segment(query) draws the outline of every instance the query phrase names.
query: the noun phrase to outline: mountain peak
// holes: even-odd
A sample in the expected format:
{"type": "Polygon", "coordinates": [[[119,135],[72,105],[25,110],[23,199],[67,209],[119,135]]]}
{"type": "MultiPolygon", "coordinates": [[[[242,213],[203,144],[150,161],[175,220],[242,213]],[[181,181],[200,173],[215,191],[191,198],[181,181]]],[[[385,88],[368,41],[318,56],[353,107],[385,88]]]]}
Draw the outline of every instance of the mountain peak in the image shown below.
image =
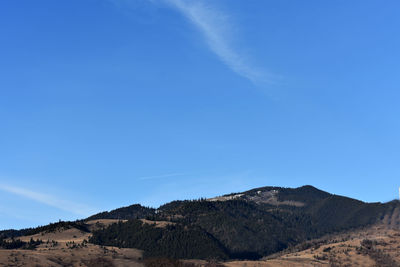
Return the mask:
{"type": "Polygon", "coordinates": [[[301,207],[328,197],[332,195],[310,185],[306,185],[296,188],[274,187],[269,186],[265,187],[261,187],[253,189],[239,193],[234,193],[207,199],[210,201],[217,201],[240,200],[244,200],[254,202],[258,204],[268,204],[276,206],[283,205],[301,207]]]}

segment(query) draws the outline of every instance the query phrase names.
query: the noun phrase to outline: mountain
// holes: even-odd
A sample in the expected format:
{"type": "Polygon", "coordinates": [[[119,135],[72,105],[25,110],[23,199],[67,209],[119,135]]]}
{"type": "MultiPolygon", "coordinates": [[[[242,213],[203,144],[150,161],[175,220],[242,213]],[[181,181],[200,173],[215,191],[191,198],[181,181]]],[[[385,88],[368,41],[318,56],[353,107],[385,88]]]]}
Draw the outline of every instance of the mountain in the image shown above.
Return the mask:
{"type": "MultiPolygon", "coordinates": [[[[90,241],[96,244],[123,247],[132,247],[145,250],[145,256],[163,256],[175,258],[193,258],[248,259],[258,259],[285,249],[310,239],[317,238],[327,234],[360,227],[378,222],[386,215],[391,213],[398,206],[398,202],[380,203],[366,203],[353,199],[328,193],[311,186],[304,186],[297,188],[265,187],[253,189],[245,192],[230,194],[209,199],[203,199],[191,201],[174,201],[161,206],[155,210],[141,208],[141,216],[136,212],[137,219],[128,222],[112,225],[111,227],[95,231],[90,241]],[[173,222],[174,224],[164,228],[151,227],[137,220],[139,219],[173,222]],[[196,253],[198,244],[202,244],[204,253],[196,253]],[[174,249],[167,249],[173,243],[174,249]]],[[[107,213],[105,218],[132,220],[132,215],[129,208],[125,208],[126,214],[120,209],[107,213]]],[[[98,219],[103,218],[97,214],[98,219]]],[[[135,205],[135,211],[139,210],[135,205]]]]}
{"type": "Polygon", "coordinates": [[[33,229],[0,231],[0,237],[3,241],[24,236],[46,234],[60,231],[77,231],[86,237],[92,246],[109,246],[121,249],[138,249],[142,251],[145,258],[160,258],[221,260],[244,259],[256,260],[292,248],[316,238],[345,231],[352,231],[380,222],[398,228],[400,205],[398,201],[383,203],[367,203],[354,199],[328,193],[311,186],[303,186],[298,188],[264,187],[207,199],[175,201],[163,205],[156,209],[141,206],[137,204],[106,212],[99,213],[82,220],[74,222],[61,222],[33,229]]]}

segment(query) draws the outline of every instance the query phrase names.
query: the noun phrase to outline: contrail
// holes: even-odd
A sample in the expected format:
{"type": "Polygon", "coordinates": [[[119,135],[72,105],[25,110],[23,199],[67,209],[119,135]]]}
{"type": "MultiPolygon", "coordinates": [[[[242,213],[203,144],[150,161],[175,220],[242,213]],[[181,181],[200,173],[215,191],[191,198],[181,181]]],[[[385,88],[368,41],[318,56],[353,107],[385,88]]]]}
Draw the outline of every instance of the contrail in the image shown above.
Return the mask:
{"type": "Polygon", "coordinates": [[[140,180],[146,180],[162,178],[172,177],[186,175],[182,173],[169,173],[171,174],[167,174],[152,176],[147,176],[137,178],[140,180]]]}

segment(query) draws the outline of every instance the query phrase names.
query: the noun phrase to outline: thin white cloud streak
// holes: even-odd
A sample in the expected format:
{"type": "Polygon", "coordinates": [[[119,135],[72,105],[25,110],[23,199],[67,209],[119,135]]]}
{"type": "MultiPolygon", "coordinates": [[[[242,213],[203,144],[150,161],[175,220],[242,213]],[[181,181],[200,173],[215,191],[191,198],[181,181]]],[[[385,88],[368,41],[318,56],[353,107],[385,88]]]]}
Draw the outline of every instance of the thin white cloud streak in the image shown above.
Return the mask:
{"type": "Polygon", "coordinates": [[[50,195],[37,192],[24,188],[0,184],[0,190],[32,200],[52,207],[78,215],[83,216],[87,216],[91,214],[94,210],[84,205],[60,199],[50,195]]]}
{"type": "Polygon", "coordinates": [[[138,180],[147,180],[163,178],[173,177],[185,175],[186,174],[180,173],[169,173],[171,174],[166,174],[153,176],[149,176],[139,177],[138,180]]]}
{"type": "Polygon", "coordinates": [[[214,7],[205,4],[204,1],[182,0],[164,0],[169,4],[179,11],[203,34],[205,40],[212,52],[214,52],[222,62],[226,64],[229,68],[239,75],[246,78],[255,84],[258,85],[266,83],[272,83],[272,75],[250,64],[244,55],[240,54],[233,46],[233,42],[231,36],[233,33],[233,29],[232,25],[229,21],[228,16],[214,7]]]}

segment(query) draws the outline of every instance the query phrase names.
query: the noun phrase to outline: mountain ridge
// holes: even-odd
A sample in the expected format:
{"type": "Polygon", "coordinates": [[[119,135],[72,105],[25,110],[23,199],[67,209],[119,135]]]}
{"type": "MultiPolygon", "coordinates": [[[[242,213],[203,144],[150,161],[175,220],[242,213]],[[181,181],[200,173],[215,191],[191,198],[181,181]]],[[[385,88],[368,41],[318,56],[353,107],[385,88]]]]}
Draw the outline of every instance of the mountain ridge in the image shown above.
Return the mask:
{"type": "Polygon", "coordinates": [[[85,219],[74,222],[62,222],[32,229],[0,231],[0,239],[12,238],[42,231],[50,231],[58,227],[75,228],[81,231],[88,229],[88,222],[95,220],[117,220],[113,224],[91,228],[89,242],[97,245],[124,248],[134,248],[144,250],[144,257],[164,257],[182,259],[245,259],[255,260],[273,254],[311,239],[318,238],[324,235],[362,227],[383,221],[385,217],[393,225],[397,225],[400,219],[396,216],[392,216],[400,206],[398,201],[383,203],[367,203],[352,198],[335,195],[309,185],[296,188],[274,187],[269,186],[256,188],[242,192],[228,194],[209,199],[187,200],[180,200],[169,202],[155,209],[137,204],[95,214],[85,219]],[[164,222],[162,228],[158,222],[164,222]]]}

